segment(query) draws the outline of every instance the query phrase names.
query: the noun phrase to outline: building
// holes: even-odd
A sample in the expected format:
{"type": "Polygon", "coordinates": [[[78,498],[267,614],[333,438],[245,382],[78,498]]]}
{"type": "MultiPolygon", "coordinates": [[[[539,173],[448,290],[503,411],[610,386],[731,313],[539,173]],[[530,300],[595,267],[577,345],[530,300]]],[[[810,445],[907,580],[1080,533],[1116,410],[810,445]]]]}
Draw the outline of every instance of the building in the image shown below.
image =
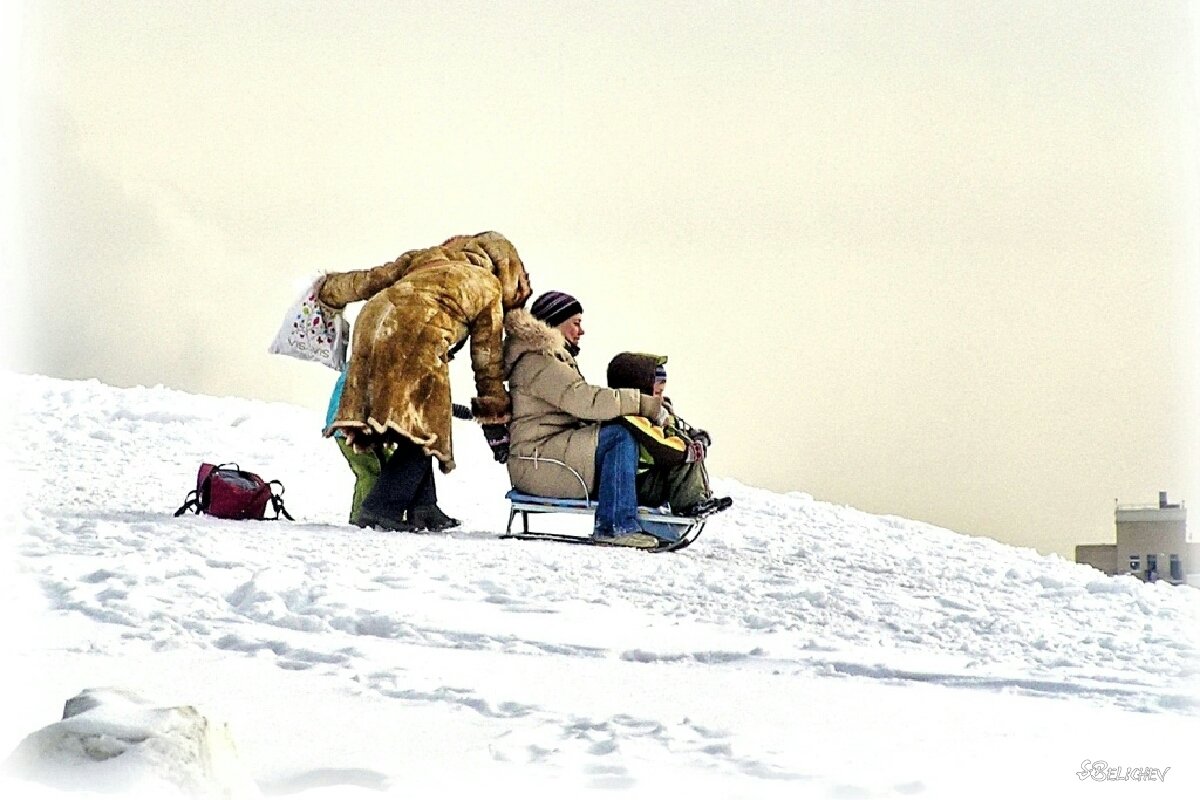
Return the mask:
{"type": "Polygon", "coordinates": [[[1200,542],[1191,541],[1187,536],[1186,509],[1182,503],[1169,503],[1166,492],[1160,492],[1158,505],[1115,505],[1116,544],[1090,544],[1076,546],[1076,562],[1090,565],[1109,575],[1130,574],[1147,581],[1165,580],[1175,584],[1189,583],[1200,586],[1200,542]]]}

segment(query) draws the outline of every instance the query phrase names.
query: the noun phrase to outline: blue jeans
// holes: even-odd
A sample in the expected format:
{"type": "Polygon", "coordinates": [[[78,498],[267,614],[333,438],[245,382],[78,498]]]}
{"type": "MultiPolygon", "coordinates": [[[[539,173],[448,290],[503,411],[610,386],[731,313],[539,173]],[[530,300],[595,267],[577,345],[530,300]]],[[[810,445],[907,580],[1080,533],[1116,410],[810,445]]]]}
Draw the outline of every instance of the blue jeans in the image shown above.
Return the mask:
{"type": "Polygon", "coordinates": [[[616,421],[601,425],[595,459],[598,487],[597,507],[595,513],[594,532],[622,534],[641,530],[637,517],[638,503],[636,485],[636,473],[638,458],[638,446],[631,432],[616,421]]]}

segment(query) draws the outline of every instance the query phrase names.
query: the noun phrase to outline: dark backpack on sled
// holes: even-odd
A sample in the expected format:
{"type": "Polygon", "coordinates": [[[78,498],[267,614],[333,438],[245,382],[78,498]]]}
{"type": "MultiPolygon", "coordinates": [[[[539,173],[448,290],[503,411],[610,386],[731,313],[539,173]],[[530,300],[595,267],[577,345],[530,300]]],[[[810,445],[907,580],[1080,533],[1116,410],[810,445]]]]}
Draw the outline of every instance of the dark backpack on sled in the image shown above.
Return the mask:
{"type": "Polygon", "coordinates": [[[269,503],[276,515],[270,519],[277,519],[281,516],[289,520],[294,520],[284,506],[282,498],[284,491],[283,484],[277,480],[266,481],[255,473],[243,471],[235,463],[216,465],[205,463],[199,467],[196,489],[188,494],[183,505],[173,515],[178,516],[189,510],[225,519],[266,519],[266,508],[269,503]]]}

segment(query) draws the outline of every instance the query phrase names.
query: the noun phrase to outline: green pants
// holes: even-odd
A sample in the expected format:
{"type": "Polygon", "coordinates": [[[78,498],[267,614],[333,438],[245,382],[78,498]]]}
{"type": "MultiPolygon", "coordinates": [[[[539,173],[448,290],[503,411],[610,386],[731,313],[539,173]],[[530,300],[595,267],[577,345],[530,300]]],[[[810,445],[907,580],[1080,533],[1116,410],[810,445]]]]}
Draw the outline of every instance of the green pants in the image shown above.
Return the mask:
{"type": "Polygon", "coordinates": [[[707,472],[702,461],[671,466],[652,466],[637,476],[637,493],[640,504],[653,507],[669,504],[673,512],[693,506],[710,495],[707,472]]]}
{"type": "Polygon", "coordinates": [[[379,476],[382,465],[388,455],[375,450],[359,453],[346,443],[343,437],[337,436],[335,440],[339,449],[348,463],[355,477],[355,482],[350,513],[350,520],[353,524],[357,519],[363,500],[370,492],[379,476]]]}

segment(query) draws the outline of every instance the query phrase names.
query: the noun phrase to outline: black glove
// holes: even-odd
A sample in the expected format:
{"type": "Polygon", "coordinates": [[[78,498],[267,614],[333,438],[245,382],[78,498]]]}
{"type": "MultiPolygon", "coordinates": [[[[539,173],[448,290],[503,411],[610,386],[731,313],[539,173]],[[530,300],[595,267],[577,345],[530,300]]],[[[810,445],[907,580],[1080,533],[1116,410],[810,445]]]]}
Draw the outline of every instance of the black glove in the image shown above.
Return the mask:
{"type": "Polygon", "coordinates": [[[505,464],[509,456],[509,450],[510,440],[508,432],[508,426],[504,424],[483,424],[482,428],[485,438],[492,451],[494,459],[501,464],[505,464]]]}
{"type": "Polygon", "coordinates": [[[473,419],[473,414],[470,408],[464,404],[452,403],[452,417],[462,420],[468,420],[473,419]]]}

